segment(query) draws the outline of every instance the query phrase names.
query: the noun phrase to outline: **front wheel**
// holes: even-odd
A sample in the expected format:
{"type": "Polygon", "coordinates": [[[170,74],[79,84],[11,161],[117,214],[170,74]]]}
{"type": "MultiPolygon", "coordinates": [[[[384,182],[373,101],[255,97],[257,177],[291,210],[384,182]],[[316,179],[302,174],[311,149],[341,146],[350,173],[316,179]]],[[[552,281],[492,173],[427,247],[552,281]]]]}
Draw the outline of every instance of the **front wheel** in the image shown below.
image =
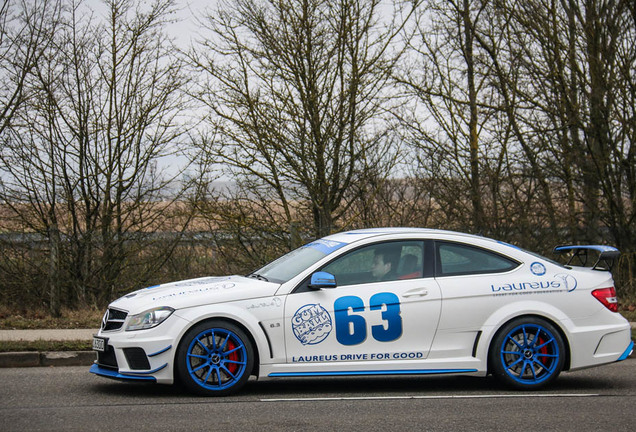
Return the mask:
{"type": "Polygon", "coordinates": [[[490,363],[494,375],[506,384],[514,388],[531,390],[543,387],[556,379],[563,368],[565,360],[565,347],[562,336],[552,324],[540,318],[528,317],[514,320],[503,327],[494,338],[492,347],[490,351],[490,363]]]}
{"type": "Polygon", "coordinates": [[[250,341],[246,334],[238,327],[230,323],[222,321],[208,321],[196,325],[186,333],[181,342],[177,351],[177,373],[182,383],[191,391],[198,394],[209,396],[219,396],[231,394],[240,389],[247,381],[253,368],[254,356],[250,341]]]}

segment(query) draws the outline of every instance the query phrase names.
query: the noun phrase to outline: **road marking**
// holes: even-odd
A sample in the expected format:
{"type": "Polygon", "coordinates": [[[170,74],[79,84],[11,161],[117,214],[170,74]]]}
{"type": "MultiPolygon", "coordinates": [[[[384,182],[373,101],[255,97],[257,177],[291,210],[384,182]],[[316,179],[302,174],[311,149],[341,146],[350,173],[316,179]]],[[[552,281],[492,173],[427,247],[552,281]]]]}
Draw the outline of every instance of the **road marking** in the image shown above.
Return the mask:
{"type": "Polygon", "coordinates": [[[397,400],[420,399],[476,399],[499,398],[556,398],[591,397],[600,396],[600,394],[536,394],[532,395],[524,394],[508,394],[504,395],[496,394],[464,395],[436,395],[420,396],[416,395],[408,396],[371,396],[349,397],[327,397],[305,398],[282,398],[260,399],[261,402],[292,402],[315,401],[343,401],[348,400],[352,401],[359,400],[397,400]]]}

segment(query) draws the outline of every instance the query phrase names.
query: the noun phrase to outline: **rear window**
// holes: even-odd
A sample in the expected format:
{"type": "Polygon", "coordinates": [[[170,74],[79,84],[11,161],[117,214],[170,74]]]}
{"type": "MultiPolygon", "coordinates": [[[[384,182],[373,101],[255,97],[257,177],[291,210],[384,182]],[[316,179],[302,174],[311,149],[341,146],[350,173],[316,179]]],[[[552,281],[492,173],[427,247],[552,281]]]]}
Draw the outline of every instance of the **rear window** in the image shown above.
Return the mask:
{"type": "Polygon", "coordinates": [[[437,272],[438,276],[447,276],[477,274],[498,273],[512,270],[520,265],[517,261],[494,252],[476,247],[463,244],[447,242],[436,242],[437,260],[437,272]]]}

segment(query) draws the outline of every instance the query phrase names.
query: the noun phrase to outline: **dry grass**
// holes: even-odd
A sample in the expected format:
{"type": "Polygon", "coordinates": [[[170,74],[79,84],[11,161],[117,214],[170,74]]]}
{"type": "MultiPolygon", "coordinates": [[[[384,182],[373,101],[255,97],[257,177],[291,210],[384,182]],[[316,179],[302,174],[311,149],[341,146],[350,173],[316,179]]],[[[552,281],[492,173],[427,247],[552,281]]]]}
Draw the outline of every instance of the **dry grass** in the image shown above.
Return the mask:
{"type": "Polygon", "coordinates": [[[621,315],[631,322],[636,322],[636,295],[630,294],[623,292],[618,292],[619,307],[619,311],[621,315]]]}
{"type": "Polygon", "coordinates": [[[636,322],[636,309],[626,310],[627,309],[624,309],[620,310],[621,315],[631,322],[636,322]]]}
{"type": "Polygon", "coordinates": [[[63,351],[92,351],[92,341],[78,340],[80,341],[45,341],[41,340],[37,341],[23,341],[0,341],[0,352],[23,352],[27,351],[32,352],[63,351]]]}
{"type": "Polygon", "coordinates": [[[88,308],[79,310],[64,309],[60,318],[52,318],[47,311],[43,309],[39,310],[24,310],[18,311],[12,310],[0,305],[0,330],[23,329],[68,329],[99,328],[105,310],[88,308]]]}

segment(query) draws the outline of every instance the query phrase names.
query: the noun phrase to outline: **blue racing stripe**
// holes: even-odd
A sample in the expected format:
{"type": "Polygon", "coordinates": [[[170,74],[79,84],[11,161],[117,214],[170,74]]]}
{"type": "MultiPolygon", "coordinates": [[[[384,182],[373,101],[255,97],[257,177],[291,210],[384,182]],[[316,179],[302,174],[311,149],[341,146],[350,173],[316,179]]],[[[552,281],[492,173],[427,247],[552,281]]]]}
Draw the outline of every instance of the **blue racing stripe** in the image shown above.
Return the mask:
{"type": "Polygon", "coordinates": [[[157,352],[150,354],[148,354],[148,357],[153,357],[161,354],[171,349],[172,347],[172,345],[169,346],[157,352]]]}
{"type": "Polygon", "coordinates": [[[127,375],[121,374],[117,371],[106,368],[101,367],[97,364],[91,365],[90,372],[103,377],[115,379],[126,380],[145,381],[156,382],[156,378],[151,376],[145,376],[127,375]]]}
{"type": "Polygon", "coordinates": [[[622,361],[626,359],[632,354],[634,346],[634,342],[632,341],[631,341],[624,353],[616,360],[618,361],[622,361]]]}

